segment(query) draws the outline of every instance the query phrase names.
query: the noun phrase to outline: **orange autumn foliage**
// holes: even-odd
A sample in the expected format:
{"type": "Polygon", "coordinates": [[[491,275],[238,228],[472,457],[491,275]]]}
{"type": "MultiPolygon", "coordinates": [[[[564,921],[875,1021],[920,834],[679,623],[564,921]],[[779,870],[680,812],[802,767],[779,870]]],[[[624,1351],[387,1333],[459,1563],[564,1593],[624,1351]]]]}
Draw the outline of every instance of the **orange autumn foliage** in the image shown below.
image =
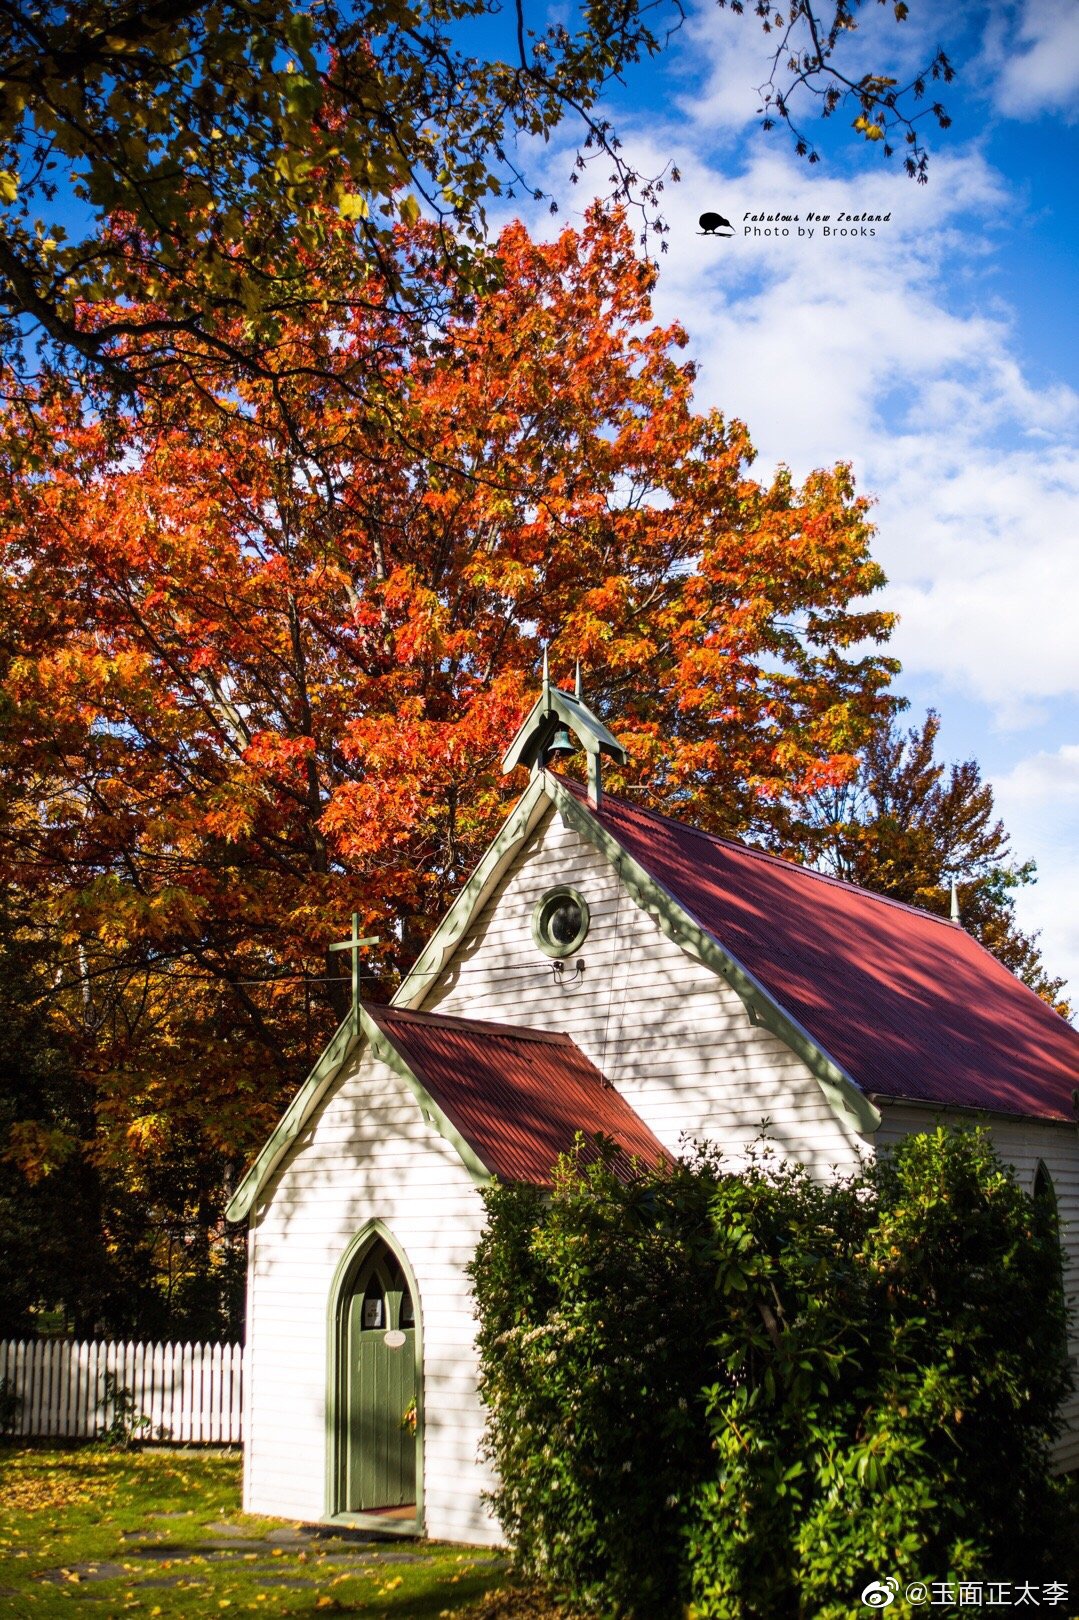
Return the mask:
{"type": "MultiPolygon", "coordinates": [[[[743,424],[694,409],[684,333],[651,324],[652,268],[637,259],[625,221],[598,214],[545,245],[516,224],[501,235],[502,288],[466,303],[424,347],[388,311],[328,312],[321,328],[295,331],[285,417],[256,391],[179,392],[152,419],[86,420],[77,398],[56,382],[38,404],[48,446],[13,413],[5,424],[2,508],[0,748],[7,789],[0,833],[0,866],[38,926],[60,929],[67,963],[55,1004],[70,1023],[99,1096],[100,1153],[139,1167],[177,1142],[242,1162],[342,1012],[342,958],[326,955],[354,911],[382,943],[368,954],[374,994],[384,993],[453,896],[524,782],[500,777],[498,758],[535,694],[541,642],[550,641],[553,677],[566,683],[580,658],[587,697],[628,746],[632,764],[609,784],[713,829],[789,841],[804,797],[848,775],[868,724],[887,707],[889,617],[865,602],[883,579],[870,554],[871,527],[847,466],[757,482],[743,424]],[[316,371],[331,363],[348,387],[320,390],[316,371]],[[302,451],[281,424],[303,417],[302,451]]],[[[423,226],[399,233],[402,260],[421,276],[423,226]]]]}

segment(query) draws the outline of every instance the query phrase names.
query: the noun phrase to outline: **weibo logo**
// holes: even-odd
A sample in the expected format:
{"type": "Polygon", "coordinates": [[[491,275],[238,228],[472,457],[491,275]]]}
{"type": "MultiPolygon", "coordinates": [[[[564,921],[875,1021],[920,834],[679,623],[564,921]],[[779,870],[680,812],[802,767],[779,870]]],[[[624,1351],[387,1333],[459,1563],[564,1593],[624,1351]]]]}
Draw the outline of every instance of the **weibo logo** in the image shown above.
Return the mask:
{"type": "Polygon", "coordinates": [[[893,1577],[887,1577],[885,1581],[875,1581],[866,1586],[861,1593],[861,1600],[864,1605],[873,1608],[882,1608],[891,1604],[894,1600],[900,1583],[893,1577]]]}

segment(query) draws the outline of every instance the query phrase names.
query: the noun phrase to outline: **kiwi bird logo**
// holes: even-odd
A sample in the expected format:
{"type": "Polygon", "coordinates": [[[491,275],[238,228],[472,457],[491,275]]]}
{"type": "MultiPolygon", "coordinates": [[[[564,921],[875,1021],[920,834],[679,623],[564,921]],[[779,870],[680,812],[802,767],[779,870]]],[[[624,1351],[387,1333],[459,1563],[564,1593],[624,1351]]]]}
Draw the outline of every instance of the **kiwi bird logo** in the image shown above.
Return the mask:
{"type": "Polygon", "coordinates": [[[713,236],[718,235],[728,236],[733,235],[733,228],[729,220],[720,214],[713,212],[706,212],[699,215],[700,234],[713,236]]]}

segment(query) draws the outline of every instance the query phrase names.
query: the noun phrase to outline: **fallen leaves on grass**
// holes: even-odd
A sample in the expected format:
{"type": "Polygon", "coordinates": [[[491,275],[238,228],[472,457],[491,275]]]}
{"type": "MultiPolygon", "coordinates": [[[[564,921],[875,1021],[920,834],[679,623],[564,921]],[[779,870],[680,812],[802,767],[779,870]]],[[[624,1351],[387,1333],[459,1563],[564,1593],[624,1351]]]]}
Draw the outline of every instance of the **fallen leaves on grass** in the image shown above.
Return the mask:
{"type": "Polygon", "coordinates": [[[111,1475],[95,1477],[92,1469],[64,1464],[44,1469],[31,1467],[25,1469],[16,1462],[4,1470],[3,1490],[5,1513],[54,1511],[67,1506],[94,1500],[110,1505],[116,1490],[115,1477],[111,1475]]]}
{"type": "Polygon", "coordinates": [[[557,1604],[538,1587],[500,1587],[462,1611],[441,1611],[445,1615],[454,1615],[456,1620],[574,1620],[573,1611],[557,1604]]]}

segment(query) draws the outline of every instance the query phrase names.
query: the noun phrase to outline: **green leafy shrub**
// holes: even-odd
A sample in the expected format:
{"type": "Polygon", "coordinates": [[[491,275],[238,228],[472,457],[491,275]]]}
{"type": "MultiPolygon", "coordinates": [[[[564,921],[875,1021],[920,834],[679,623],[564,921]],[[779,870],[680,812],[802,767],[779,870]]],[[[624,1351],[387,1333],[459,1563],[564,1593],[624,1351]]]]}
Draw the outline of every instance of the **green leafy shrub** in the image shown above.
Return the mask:
{"type": "Polygon", "coordinates": [[[106,1371],[103,1382],[103,1392],[99,1407],[106,1420],[98,1434],[99,1441],[108,1447],[126,1450],[132,1449],[141,1438],[145,1438],[152,1425],[150,1417],[138,1411],[133,1391],[121,1384],[112,1372],[106,1371]]]}
{"type": "Polygon", "coordinates": [[[622,1186],[604,1162],[565,1161],[559,1168],[550,1203],[531,1188],[498,1185],[487,1193],[488,1224],[471,1271],[479,1305],[484,1398],[490,1413],[488,1444],[501,1481],[493,1502],[520,1568],[583,1602],[659,1615],[672,1604],[680,1584],[680,1524],[687,1483],[707,1467],[709,1447],[700,1392],[706,1380],[713,1309],[709,1290],[699,1283],[711,1247],[708,1214],[710,1183],[686,1167],[622,1186]]]}
{"type": "Polygon", "coordinates": [[[591,1609],[655,1620],[688,1604],[700,1619],[848,1615],[863,1584],[888,1570],[938,1581],[1042,1567],[1053,1545],[1057,1495],[1048,1475],[1048,1448],[1069,1378],[1056,1232],[1004,1168],[985,1133],[944,1130],[908,1139],[860,1175],[821,1184],[763,1148],[744,1173],[730,1176],[708,1153],[625,1183],[581,1153],[561,1164],[549,1199],[529,1188],[496,1186],[487,1194],[488,1224],[471,1270],[478,1300],[488,1450],[500,1477],[493,1504],[521,1569],[591,1609]]]}

